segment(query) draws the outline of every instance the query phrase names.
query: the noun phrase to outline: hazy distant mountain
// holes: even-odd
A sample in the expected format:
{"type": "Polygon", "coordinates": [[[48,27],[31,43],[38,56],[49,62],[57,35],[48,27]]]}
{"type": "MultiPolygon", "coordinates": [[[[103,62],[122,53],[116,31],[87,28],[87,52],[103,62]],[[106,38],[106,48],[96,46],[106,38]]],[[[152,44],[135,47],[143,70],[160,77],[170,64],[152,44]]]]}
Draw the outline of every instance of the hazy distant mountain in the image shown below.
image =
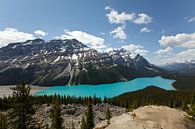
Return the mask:
{"type": "Polygon", "coordinates": [[[167,64],[164,66],[162,67],[167,70],[175,73],[186,74],[190,75],[191,74],[195,75],[195,60],[186,60],[188,61],[178,62],[167,64]]]}
{"type": "Polygon", "coordinates": [[[120,81],[123,81],[137,77],[144,76],[154,76],[162,74],[161,69],[149,63],[145,58],[138,54],[136,55],[130,53],[124,49],[111,51],[106,53],[99,52],[94,49],[90,48],[78,41],[74,39],[70,40],[57,40],[45,41],[41,39],[36,39],[34,40],[29,40],[25,42],[15,43],[10,44],[5,47],[0,48],[0,84],[16,84],[21,80],[25,80],[32,84],[41,85],[67,85],[89,83],[89,84],[108,83],[120,81]]]}

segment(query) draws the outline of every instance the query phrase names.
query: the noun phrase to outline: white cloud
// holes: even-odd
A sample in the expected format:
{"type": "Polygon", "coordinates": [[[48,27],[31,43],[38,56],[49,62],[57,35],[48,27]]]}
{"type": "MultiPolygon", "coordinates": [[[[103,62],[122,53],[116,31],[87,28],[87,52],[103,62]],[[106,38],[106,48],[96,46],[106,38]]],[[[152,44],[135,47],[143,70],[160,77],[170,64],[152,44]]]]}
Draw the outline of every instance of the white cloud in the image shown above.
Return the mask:
{"type": "Polygon", "coordinates": [[[162,63],[160,64],[166,63],[170,63],[174,62],[190,60],[195,59],[195,33],[191,33],[189,34],[185,33],[181,33],[181,34],[172,35],[168,36],[162,36],[159,42],[161,46],[166,46],[166,48],[162,49],[159,50],[154,53],[155,54],[154,58],[154,62],[157,63],[162,63]],[[181,48],[176,50],[173,48],[176,48],[178,47],[181,48]],[[158,61],[159,57],[161,59],[160,62],[158,61]],[[179,49],[179,53],[178,51],[179,49]]]}
{"type": "Polygon", "coordinates": [[[150,29],[146,27],[143,28],[139,31],[142,32],[151,32],[151,29],[150,29]]]}
{"type": "Polygon", "coordinates": [[[195,16],[194,16],[189,19],[188,20],[189,24],[191,22],[195,22],[195,16]]]}
{"type": "Polygon", "coordinates": [[[99,50],[106,48],[105,42],[103,38],[92,35],[85,32],[79,31],[66,31],[65,34],[62,35],[58,37],[55,38],[60,39],[76,39],[81,42],[87,45],[88,46],[93,48],[99,50]]]}
{"type": "Polygon", "coordinates": [[[112,34],[114,38],[119,38],[117,39],[123,40],[127,38],[127,36],[125,32],[124,33],[124,28],[126,27],[123,26],[121,27],[119,27],[110,32],[110,34],[112,34]]]}
{"type": "Polygon", "coordinates": [[[165,56],[161,56],[160,61],[159,63],[158,59],[159,61],[159,57],[155,58],[154,57],[155,63],[162,64],[168,63],[179,62],[183,62],[189,60],[195,60],[195,49],[187,49],[189,50],[184,50],[180,52],[165,56]]]}
{"type": "Polygon", "coordinates": [[[194,60],[195,58],[195,49],[190,49],[183,51],[178,53],[177,55],[176,53],[176,58],[180,60],[194,60]]]}
{"type": "Polygon", "coordinates": [[[159,56],[166,56],[172,54],[173,50],[171,47],[168,47],[164,49],[160,49],[154,53],[157,54],[159,56]]]}
{"type": "Polygon", "coordinates": [[[17,29],[11,28],[5,28],[4,30],[0,31],[0,47],[2,47],[8,45],[10,43],[18,42],[22,42],[28,40],[36,38],[31,34],[23,32],[18,31],[17,29]]]}
{"type": "Polygon", "coordinates": [[[43,37],[47,35],[47,33],[41,30],[36,30],[35,32],[34,30],[34,35],[38,37],[43,37]]]}
{"type": "Polygon", "coordinates": [[[160,45],[164,46],[177,47],[190,48],[194,48],[195,46],[195,33],[187,34],[188,33],[184,33],[180,34],[176,34],[175,36],[162,36],[160,40],[159,39],[160,45]]]}
{"type": "Polygon", "coordinates": [[[145,55],[149,53],[149,51],[145,50],[143,46],[139,45],[131,44],[127,45],[124,45],[120,47],[124,49],[125,49],[132,53],[140,54],[141,55],[145,55]]]}
{"type": "Polygon", "coordinates": [[[137,16],[133,21],[134,23],[139,24],[147,24],[151,22],[152,22],[152,17],[144,13],[141,13],[137,15],[137,16]]]}
{"type": "Polygon", "coordinates": [[[123,24],[128,21],[130,21],[136,24],[147,24],[151,22],[152,22],[152,17],[144,13],[138,13],[140,14],[132,13],[122,12],[120,13],[116,10],[108,6],[104,8],[106,9],[105,10],[109,11],[108,15],[107,13],[106,15],[108,19],[108,21],[112,24],[123,24]]]}
{"type": "Polygon", "coordinates": [[[106,52],[107,52],[115,50],[115,48],[110,47],[108,48],[107,48],[103,51],[106,52]]]}
{"type": "Polygon", "coordinates": [[[107,16],[110,23],[121,24],[125,23],[127,21],[133,20],[135,16],[135,14],[133,13],[125,13],[127,12],[117,13],[119,12],[113,9],[108,6],[104,8],[106,9],[104,10],[108,10],[110,12],[105,16],[107,16]]]}

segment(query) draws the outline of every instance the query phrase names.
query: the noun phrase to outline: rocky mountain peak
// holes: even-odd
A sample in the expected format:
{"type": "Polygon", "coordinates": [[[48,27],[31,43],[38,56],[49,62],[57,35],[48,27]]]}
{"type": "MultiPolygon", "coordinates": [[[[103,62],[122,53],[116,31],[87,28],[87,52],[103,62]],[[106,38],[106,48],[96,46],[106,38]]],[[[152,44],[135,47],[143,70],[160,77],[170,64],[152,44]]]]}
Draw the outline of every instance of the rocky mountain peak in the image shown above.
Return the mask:
{"type": "Polygon", "coordinates": [[[125,49],[115,50],[108,52],[103,53],[96,50],[87,46],[75,39],[63,39],[65,40],[57,39],[46,41],[39,39],[34,39],[23,42],[10,44],[0,49],[0,84],[15,84],[22,79],[26,80],[32,84],[42,85],[46,85],[87,84],[91,84],[108,83],[127,80],[139,76],[149,76],[159,74],[145,58],[140,55],[135,55],[125,49]],[[147,68],[150,67],[150,69],[147,68]]]}

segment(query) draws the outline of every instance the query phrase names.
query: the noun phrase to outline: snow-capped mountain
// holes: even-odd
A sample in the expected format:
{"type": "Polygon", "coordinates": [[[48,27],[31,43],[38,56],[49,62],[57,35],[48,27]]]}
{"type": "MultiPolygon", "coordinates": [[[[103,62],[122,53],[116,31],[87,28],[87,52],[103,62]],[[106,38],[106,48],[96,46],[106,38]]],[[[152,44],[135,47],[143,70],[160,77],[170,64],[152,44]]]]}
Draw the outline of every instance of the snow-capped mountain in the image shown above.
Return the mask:
{"type": "Polygon", "coordinates": [[[45,41],[41,39],[36,39],[34,40],[29,40],[25,42],[15,43],[10,44],[5,47],[0,48],[0,84],[16,84],[21,80],[25,80],[32,84],[39,85],[63,85],[82,84],[87,83],[91,84],[108,83],[120,81],[124,81],[130,79],[141,76],[155,76],[161,74],[161,69],[149,63],[145,58],[138,54],[136,55],[130,53],[124,49],[119,50],[115,50],[108,52],[103,53],[99,52],[94,49],[90,48],[78,41],[74,39],[58,40],[45,41]]]}
{"type": "Polygon", "coordinates": [[[187,74],[191,74],[195,75],[195,60],[188,60],[184,61],[180,61],[172,63],[167,64],[164,66],[162,67],[165,69],[175,73],[187,74]]]}

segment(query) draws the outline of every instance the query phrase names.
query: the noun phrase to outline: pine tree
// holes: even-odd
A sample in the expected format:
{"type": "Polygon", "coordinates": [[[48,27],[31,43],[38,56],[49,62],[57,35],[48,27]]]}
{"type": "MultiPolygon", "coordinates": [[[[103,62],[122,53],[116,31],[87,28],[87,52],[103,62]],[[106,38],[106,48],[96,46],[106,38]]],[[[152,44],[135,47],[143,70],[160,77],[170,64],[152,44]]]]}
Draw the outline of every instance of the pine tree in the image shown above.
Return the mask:
{"type": "Polygon", "coordinates": [[[93,100],[89,99],[89,103],[87,112],[86,117],[86,121],[87,129],[93,129],[94,125],[94,121],[93,108],[92,101],[93,100]]]}
{"type": "Polygon", "coordinates": [[[60,102],[58,98],[55,98],[53,102],[53,106],[51,110],[51,120],[52,118],[51,125],[51,129],[62,129],[62,124],[63,120],[61,116],[61,106],[60,102]]]}
{"type": "Polygon", "coordinates": [[[107,125],[111,124],[110,123],[111,113],[109,107],[109,105],[106,110],[106,117],[105,117],[107,121],[107,125]]]}
{"type": "Polygon", "coordinates": [[[182,103],[181,107],[183,111],[184,109],[184,112],[187,108],[187,105],[185,100],[183,100],[182,103]]]}
{"type": "Polygon", "coordinates": [[[7,123],[7,119],[5,115],[1,113],[0,114],[0,129],[8,129],[7,123]]]}
{"type": "Polygon", "coordinates": [[[86,121],[84,115],[82,118],[81,125],[81,129],[87,129],[86,121]]]}
{"type": "Polygon", "coordinates": [[[13,110],[10,111],[8,116],[9,118],[9,127],[15,129],[34,129],[38,128],[36,123],[34,119],[32,117],[35,112],[35,110],[31,101],[31,97],[30,92],[31,87],[28,85],[23,81],[20,84],[13,88],[12,87],[13,92],[13,96],[14,102],[12,106],[13,106],[13,110]]]}

